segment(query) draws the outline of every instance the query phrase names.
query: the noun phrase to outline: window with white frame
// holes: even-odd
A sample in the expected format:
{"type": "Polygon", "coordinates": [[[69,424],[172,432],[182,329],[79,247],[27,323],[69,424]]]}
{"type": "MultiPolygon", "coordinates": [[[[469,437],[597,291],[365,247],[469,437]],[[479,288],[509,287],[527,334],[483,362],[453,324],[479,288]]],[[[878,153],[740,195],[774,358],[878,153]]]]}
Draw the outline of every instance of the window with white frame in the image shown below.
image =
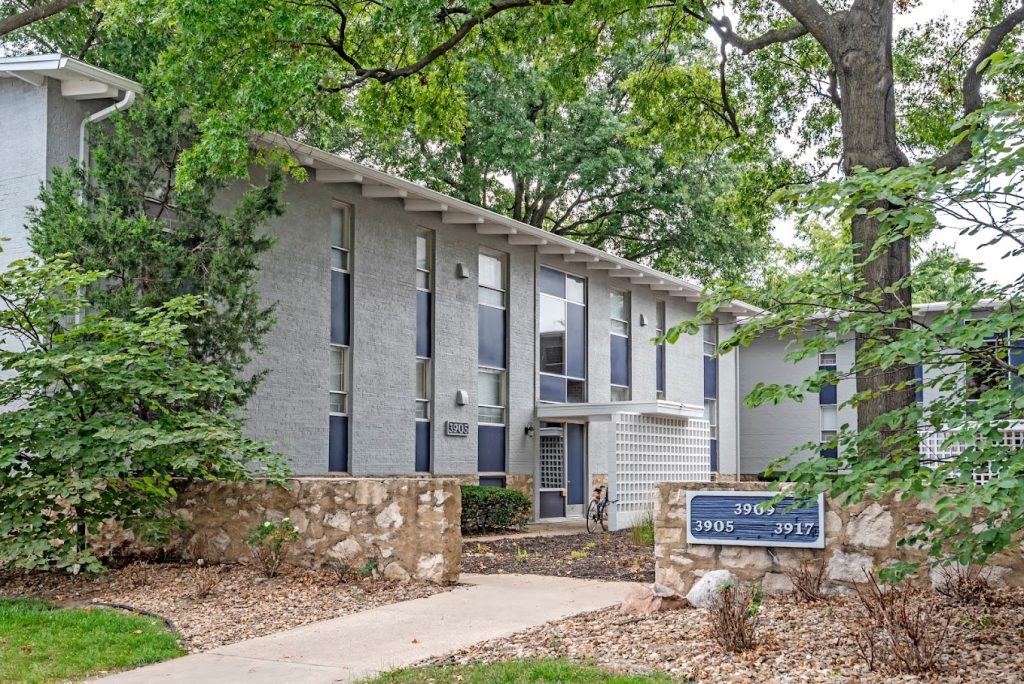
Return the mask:
{"type": "Polygon", "coordinates": [[[819,367],[835,367],[837,364],[837,354],[834,352],[821,352],[818,356],[818,363],[819,367]]]}
{"type": "Polygon", "coordinates": [[[827,444],[832,441],[836,437],[838,430],[838,407],[835,405],[822,405],[820,408],[820,440],[821,444],[827,444]]]}
{"type": "MultiPolygon", "coordinates": [[[[331,414],[345,416],[349,411],[349,397],[350,349],[348,344],[332,343],[330,348],[329,389],[330,397],[329,410],[331,414]]],[[[331,220],[331,271],[347,275],[351,273],[351,249],[352,235],[351,206],[337,203],[332,209],[331,220]]],[[[348,307],[345,302],[346,315],[348,307]]],[[[336,302],[332,306],[341,304],[336,302]]]]}
{"type": "Polygon", "coordinates": [[[704,398],[704,419],[708,421],[710,432],[710,440],[717,440],[717,422],[718,417],[717,404],[717,399],[704,398]]]}
{"type": "Polygon", "coordinates": [[[506,295],[505,268],[506,258],[504,254],[486,249],[481,249],[478,260],[478,274],[479,282],[478,295],[480,304],[504,310],[506,306],[506,295]]]}
{"type": "Polygon", "coordinates": [[[716,356],[718,347],[718,324],[717,320],[712,320],[702,326],[703,330],[703,352],[705,356],[716,356]]]}
{"type": "Polygon", "coordinates": [[[499,425],[506,425],[506,371],[497,369],[480,368],[478,372],[478,420],[480,424],[499,425]]]}
{"type": "Polygon", "coordinates": [[[416,394],[416,421],[430,421],[430,389],[431,383],[430,374],[430,359],[416,359],[416,376],[415,380],[416,394]]]}
{"type": "Polygon", "coordinates": [[[626,292],[611,290],[609,294],[610,304],[611,360],[611,388],[610,392],[612,401],[630,401],[630,373],[629,362],[630,348],[629,344],[630,328],[629,296],[626,292]]]}
{"type": "Polygon", "coordinates": [[[332,224],[331,269],[346,273],[351,273],[351,248],[352,232],[351,209],[348,205],[336,204],[333,209],[331,222],[332,224]]]}
{"type": "Polygon", "coordinates": [[[329,410],[331,414],[344,416],[348,414],[349,374],[348,356],[349,348],[333,344],[330,353],[329,383],[330,401],[329,410]]]}
{"type": "Polygon", "coordinates": [[[418,228],[416,236],[416,286],[419,291],[431,292],[433,285],[433,232],[424,228],[418,228]]]}

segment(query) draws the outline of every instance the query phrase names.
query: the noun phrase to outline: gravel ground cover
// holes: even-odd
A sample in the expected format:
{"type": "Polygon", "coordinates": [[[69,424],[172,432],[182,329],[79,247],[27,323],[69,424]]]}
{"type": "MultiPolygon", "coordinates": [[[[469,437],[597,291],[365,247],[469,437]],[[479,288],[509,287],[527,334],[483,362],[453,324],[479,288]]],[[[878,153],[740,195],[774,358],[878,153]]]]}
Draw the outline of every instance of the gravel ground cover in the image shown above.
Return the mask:
{"type": "Polygon", "coordinates": [[[110,571],[99,577],[66,575],[62,573],[0,573],[0,597],[35,596],[53,601],[63,606],[74,606],[96,602],[117,603],[152,612],[172,621],[183,637],[183,645],[192,653],[316,621],[332,618],[404,600],[426,597],[448,588],[424,583],[401,583],[369,578],[348,577],[342,580],[332,572],[289,567],[281,577],[266,580],[251,566],[238,564],[210,566],[208,575],[213,586],[205,597],[199,596],[200,583],[194,565],[177,563],[139,563],[110,571]]]}
{"type": "Polygon", "coordinates": [[[504,573],[534,574],[623,581],[652,582],[654,578],[653,546],[641,546],[633,543],[629,530],[611,533],[570,535],[503,539],[484,542],[468,541],[463,545],[462,572],[487,574],[504,573]]]}
{"type": "Polygon", "coordinates": [[[973,683],[998,684],[1024,682],[1024,596],[1015,594],[1000,607],[986,608],[951,606],[943,609],[950,622],[946,650],[935,673],[924,676],[898,675],[870,672],[857,653],[856,642],[851,630],[860,608],[856,598],[838,598],[820,604],[797,604],[788,599],[767,599],[763,608],[759,646],[743,654],[726,653],[717,645],[704,610],[686,609],[640,617],[622,615],[617,609],[588,613],[537,627],[497,641],[487,642],[423,663],[427,665],[458,665],[495,662],[516,658],[558,658],[589,661],[618,672],[637,674],[662,671],[677,680],[705,683],[737,682],[764,684],[842,683],[849,684],[888,682],[960,684],[973,683]]]}

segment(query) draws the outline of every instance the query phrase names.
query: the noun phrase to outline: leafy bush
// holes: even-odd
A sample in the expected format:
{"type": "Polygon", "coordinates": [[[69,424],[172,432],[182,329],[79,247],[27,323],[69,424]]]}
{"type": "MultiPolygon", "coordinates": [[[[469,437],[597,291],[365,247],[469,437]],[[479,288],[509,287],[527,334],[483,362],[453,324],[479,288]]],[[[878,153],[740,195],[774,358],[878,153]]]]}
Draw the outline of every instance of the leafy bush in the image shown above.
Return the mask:
{"type": "Polygon", "coordinates": [[[176,496],[174,480],[217,479],[240,480],[263,474],[280,482],[285,473],[283,461],[264,444],[244,438],[242,430],[243,395],[236,383],[221,370],[190,359],[185,322],[203,313],[200,301],[190,296],[176,298],[158,307],[134,310],[131,320],[96,311],[89,297],[107,273],[82,270],[59,258],[42,264],[36,260],[16,261],[0,277],[0,405],[6,409],[0,422],[0,564],[32,569],[102,570],[92,544],[102,523],[113,518],[148,542],[160,542],[175,521],[166,504],[176,496]]]}
{"type": "Polygon", "coordinates": [[[289,518],[285,517],[279,522],[267,520],[249,530],[247,540],[254,560],[266,577],[272,578],[277,576],[284,561],[284,557],[291,546],[299,537],[299,532],[289,518]]]}
{"type": "Polygon", "coordinates": [[[731,652],[740,652],[752,649],[756,644],[756,631],[758,626],[760,609],[763,598],[759,583],[754,583],[743,590],[731,584],[724,584],[713,598],[709,607],[709,616],[716,639],[725,650],[731,652]]]}
{"type": "Polygon", "coordinates": [[[469,533],[505,529],[522,529],[532,517],[532,504],[529,498],[519,491],[503,488],[465,485],[461,487],[462,497],[462,511],[461,524],[463,533],[469,533]]]}
{"type": "Polygon", "coordinates": [[[937,659],[947,646],[948,617],[943,616],[940,605],[930,593],[906,581],[893,585],[883,587],[873,575],[868,572],[866,583],[855,586],[863,610],[853,628],[856,648],[870,669],[893,673],[920,674],[933,670],[937,659]]]}

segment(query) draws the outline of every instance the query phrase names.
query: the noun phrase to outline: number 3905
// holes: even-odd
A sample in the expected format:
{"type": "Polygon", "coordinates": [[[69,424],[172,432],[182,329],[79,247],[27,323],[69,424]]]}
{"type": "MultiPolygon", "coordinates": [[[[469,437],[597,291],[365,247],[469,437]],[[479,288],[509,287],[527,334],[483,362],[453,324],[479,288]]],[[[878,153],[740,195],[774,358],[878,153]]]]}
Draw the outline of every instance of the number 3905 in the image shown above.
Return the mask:
{"type": "Polygon", "coordinates": [[[728,533],[734,531],[734,525],[733,521],[714,520],[698,520],[694,522],[695,532],[724,532],[728,533]]]}

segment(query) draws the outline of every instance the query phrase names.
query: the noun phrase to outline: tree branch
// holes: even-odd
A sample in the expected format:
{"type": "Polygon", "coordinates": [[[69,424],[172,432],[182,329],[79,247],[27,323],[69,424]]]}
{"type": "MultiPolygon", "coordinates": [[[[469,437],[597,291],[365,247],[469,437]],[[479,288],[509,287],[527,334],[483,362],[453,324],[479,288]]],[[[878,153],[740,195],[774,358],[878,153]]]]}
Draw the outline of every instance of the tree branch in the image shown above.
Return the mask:
{"type": "MultiPolygon", "coordinates": [[[[981,89],[983,76],[988,67],[987,61],[999,48],[1006,36],[1024,22],[1024,0],[1022,0],[1021,6],[993,27],[983,42],[974,61],[968,68],[962,82],[963,115],[966,116],[981,109],[984,105],[981,89]]],[[[953,170],[969,159],[972,153],[969,136],[964,136],[961,140],[945,153],[936,159],[933,165],[940,172],[953,170]]]]}
{"type": "Polygon", "coordinates": [[[0,37],[30,24],[37,22],[59,13],[71,7],[86,3],[89,0],[55,0],[47,4],[37,4],[26,10],[0,20],[0,37]]]}

